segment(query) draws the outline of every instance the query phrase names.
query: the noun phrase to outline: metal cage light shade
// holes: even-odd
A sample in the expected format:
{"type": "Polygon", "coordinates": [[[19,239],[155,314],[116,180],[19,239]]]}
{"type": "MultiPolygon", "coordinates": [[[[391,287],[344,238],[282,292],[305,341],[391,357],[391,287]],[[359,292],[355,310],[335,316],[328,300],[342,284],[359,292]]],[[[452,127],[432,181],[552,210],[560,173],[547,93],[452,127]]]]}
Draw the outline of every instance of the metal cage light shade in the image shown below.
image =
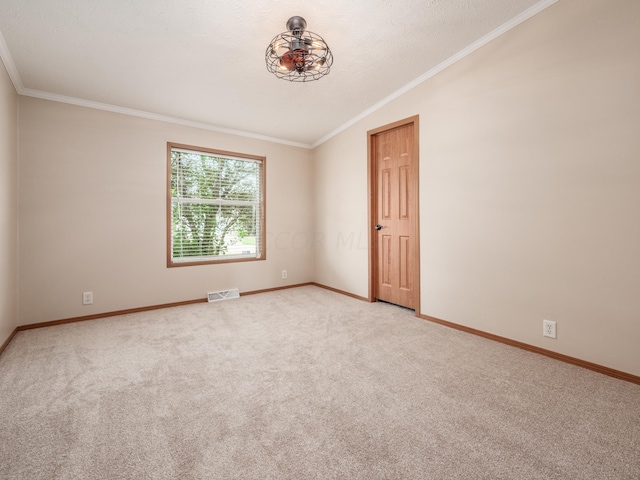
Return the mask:
{"type": "Polygon", "coordinates": [[[306,22],[303,17],[295,16],[289,19],[286,26],[289,30],[278,35],[272,40],[266,50],[265,57],[267,69],[277,77],[293,82],[304,82],[316,80],[328,74],[333,61],[333,56],[328,46],[322,37],[312,32],[306,31],[306,22]]]}

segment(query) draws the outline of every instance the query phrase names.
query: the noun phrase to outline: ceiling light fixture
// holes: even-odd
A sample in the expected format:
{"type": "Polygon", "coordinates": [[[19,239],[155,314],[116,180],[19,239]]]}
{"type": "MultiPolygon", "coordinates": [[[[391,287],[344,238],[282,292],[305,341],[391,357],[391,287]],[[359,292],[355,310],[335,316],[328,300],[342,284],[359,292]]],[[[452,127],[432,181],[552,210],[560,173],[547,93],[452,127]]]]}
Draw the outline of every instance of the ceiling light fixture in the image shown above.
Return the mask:
{"type": "Polygon", "coordinates": [[[288,20],[286,26],[289,31],[277,35],[270,43],[266,50],[265,57],[267,69],[279,78],[294,82],[305,82],[319,79],[328,73],[333,62],[333,56],[328,46],[322,37],[312,32],[306,31],[306,21],[301,16],[294,16],[288,20]]]}

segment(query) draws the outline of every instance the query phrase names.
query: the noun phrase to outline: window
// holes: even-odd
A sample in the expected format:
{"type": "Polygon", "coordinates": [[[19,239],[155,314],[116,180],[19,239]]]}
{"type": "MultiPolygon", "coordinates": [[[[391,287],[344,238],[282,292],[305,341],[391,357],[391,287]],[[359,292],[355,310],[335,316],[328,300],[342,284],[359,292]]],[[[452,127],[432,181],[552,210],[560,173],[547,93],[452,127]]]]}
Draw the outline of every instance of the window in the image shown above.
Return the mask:
{"type": "Polygon", "coordinates": [[[265,158],[168,143],[168,267],[236,261],[260,260],[265,258],[264,233],[264,212],[265,158]]]}

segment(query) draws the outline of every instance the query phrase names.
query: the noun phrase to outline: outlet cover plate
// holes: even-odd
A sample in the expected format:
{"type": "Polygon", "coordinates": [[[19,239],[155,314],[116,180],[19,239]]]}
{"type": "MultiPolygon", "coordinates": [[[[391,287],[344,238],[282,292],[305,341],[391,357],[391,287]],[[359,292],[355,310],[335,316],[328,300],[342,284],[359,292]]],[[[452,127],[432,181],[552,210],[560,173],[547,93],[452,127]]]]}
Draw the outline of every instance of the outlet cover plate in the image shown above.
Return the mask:
{"type": "Polygon", "coordinates": [[[543,336],[556,339],[557,338],[556,331],[556,322],[554,321],[547,320],[543,320],[543,336]]]}
{"type": "Polygon", "coordinates": [[[82,301],[83,305],[89,305],[93,304],[93,292],[83,292],[82,295],[82,301]]]}

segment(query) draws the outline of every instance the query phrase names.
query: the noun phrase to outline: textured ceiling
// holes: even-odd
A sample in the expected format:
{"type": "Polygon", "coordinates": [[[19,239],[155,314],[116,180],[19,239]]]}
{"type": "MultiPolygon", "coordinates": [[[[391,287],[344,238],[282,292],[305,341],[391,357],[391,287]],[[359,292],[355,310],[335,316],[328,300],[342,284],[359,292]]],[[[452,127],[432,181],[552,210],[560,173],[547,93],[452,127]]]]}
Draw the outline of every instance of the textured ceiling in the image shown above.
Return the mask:
{"type": "Polygon", "coordinates": [[[316,1],[264,0],[62,0],[0,0],[0,54],[20,94],[90,105],[95,102],[116,110],[132,109],[143,115],[153,114],[224,130],[234,130],[252,136],[267,136],[282,142],[307,146],[317,144],[362,114],[479,40],[485,41],[557,0],[320,0],[316,1]],[[332,49],[335,60],[330,74],[313,83],[293,83],[278,79],[266,70],[263,53],[272,37],[284,31],[288,17],[299,14],[307,20],[307,29],[322,36],[332,49]]]}

